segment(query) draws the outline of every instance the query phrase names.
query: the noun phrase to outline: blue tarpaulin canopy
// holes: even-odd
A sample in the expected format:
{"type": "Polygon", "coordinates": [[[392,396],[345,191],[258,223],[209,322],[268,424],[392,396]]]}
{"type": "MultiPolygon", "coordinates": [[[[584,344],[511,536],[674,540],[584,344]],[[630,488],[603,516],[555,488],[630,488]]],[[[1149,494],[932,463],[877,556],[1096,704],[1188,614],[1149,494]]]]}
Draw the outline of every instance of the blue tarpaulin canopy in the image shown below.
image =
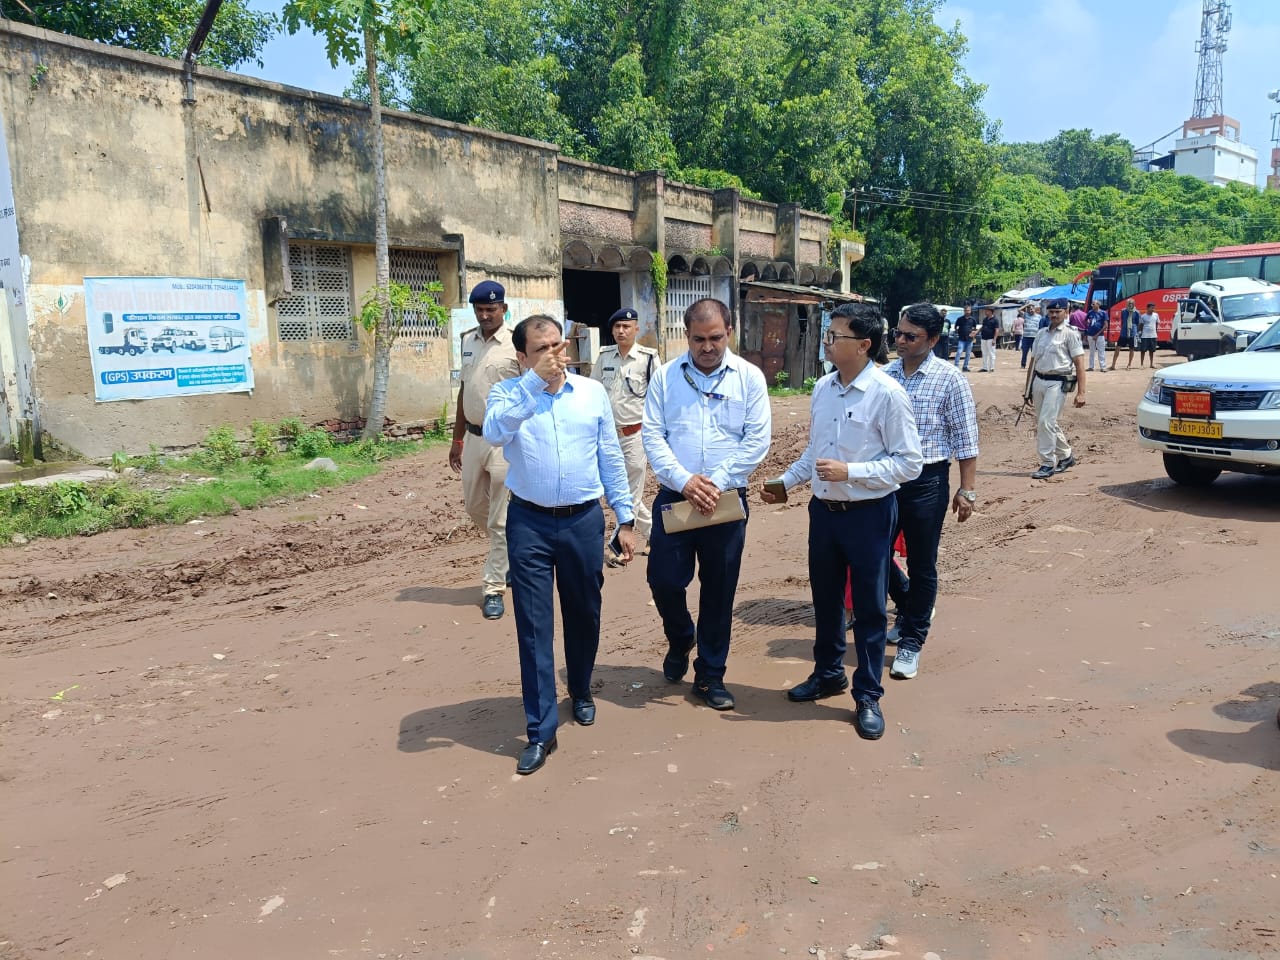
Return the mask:
{"type": "Polygon", "coordinates": [[[1079,301],[1083,301],[1088,291],[1088,284],[1086,280],[1075,284],[1060,285],[1040,290],[1024,298],[1031,300],[1042,300],[1062,298],[1079,301]]]}

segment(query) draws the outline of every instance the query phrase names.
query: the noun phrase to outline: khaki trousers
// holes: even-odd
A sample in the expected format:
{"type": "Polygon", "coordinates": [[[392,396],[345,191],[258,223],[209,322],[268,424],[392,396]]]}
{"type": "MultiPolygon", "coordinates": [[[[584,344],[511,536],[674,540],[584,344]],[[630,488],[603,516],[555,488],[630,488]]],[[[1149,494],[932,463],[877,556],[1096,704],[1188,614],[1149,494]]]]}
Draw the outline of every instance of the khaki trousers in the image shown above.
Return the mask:
{"type": "Polygon", "coordinates": [[[635,532],[647,542],[651,531],[651,510],[644,497],[644,492],[647,469],[647,462],[642,441],[643,431],[638,431],[630,435],[618,437],[624,458],[635,518],[635,532]]]}
{"type": "Polygon", "coordinates": [[[1041,465],[1051,467],[1071,456],[1072,450],[1065,434],[1058,422],[1067,395],[1064,391],[1062,382],[1033,377],[1033,400],[1037,416],[1037,451],[1041,465]]]}
{"type": "Polygon", "coordinates": [[[462,476],[464,503],[467,511],[476,526],[485,531],[489,539],[489,549],[483,571],[483,591],[486,596],[505,593],[508,570],[508,558],[506,538],[506,519],[508,503],[508,492],[505,486],[507,464],[501,448],[491,445],[481,437],[468,432],[465,436],[462,463],[462,476]]]}

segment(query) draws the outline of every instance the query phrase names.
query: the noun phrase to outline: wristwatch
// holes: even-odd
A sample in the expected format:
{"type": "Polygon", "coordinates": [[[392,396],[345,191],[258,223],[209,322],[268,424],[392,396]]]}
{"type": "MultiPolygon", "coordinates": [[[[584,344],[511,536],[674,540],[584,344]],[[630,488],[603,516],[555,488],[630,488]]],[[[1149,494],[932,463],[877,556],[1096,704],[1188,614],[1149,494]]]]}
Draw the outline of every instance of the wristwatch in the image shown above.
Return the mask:
{"type": "Polygon", "coordinates": [[[633,529],[635,524],[634,520],[619,523],[617,527],[625,527],[633,529]]]}
{"type": "Polygon", "coordinates": [[[971,503],[975,503],[977,498],[976,490],[967,490],[962,488],[957,490],[957,494],[967,500],[971,503]]]}

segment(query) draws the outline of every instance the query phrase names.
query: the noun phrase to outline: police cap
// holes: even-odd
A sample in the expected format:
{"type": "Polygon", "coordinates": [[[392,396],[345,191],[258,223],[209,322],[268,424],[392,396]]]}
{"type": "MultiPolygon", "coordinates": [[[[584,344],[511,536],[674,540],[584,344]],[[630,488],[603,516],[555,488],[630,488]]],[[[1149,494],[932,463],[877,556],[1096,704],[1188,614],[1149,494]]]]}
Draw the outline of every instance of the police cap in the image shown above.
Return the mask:
{"type": "Polygon", "coordinates": [[[630,308],[621,308],[613,313],[609,319],[610,328],[614,324],[620,321],[634,321],[638,320],[638,315],[636,311],[630,308]]]}
{"type": "Polygon", "coordinates": [[[1047,305],[1047,309],[1054,310],[1069,310],[1069,303],[1067,299],[1063,298],[1056,298],[1049,301],[1047,305]]]}
{"type": "Polygon", "coordinates": [[[469,303],[492,303],[505,302],[505,290],[501,284],[491,280],[486,280],[476,285],[472,290],[469,297],[469,303]]]}

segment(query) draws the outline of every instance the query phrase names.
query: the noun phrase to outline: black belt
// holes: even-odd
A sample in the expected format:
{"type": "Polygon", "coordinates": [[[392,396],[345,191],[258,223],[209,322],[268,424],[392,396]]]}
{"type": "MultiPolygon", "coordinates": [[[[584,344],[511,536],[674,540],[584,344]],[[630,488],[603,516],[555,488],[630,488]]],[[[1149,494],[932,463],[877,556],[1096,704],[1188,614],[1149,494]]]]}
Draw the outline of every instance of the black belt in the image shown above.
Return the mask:
{"type": "Polygon", "coordinates": [[[944,473],[948,472],[951,464],[950,458],[926,463],[922,466],[921,476],[930,475],[937,473],[944,473]]]}
{"type": "Polygon", "coordinates": [[[467,432],[477,436],[483,436],[483,432],[482,427],[466,422],[465,425],[467,432]]]}
{"type": "Polygon", "coordinates": [[[556,517],[570,517],[581,513],[598,504],[598,500],[593,500],[566,506],[545,506],[531,502],[511,492],[509,501],[532,511],[556,517]]]}
{"type": "Polygon", "coordinates": [[[825,507],[832,512],[846,512],[877,504],[885,498],[883,497],[861,500],[844,501],[826,500],[815,497],[813,499],[825,507]]]}
{"type": "Polygon", "coordinates": [[[1066,382],[1074,378],[1070,374],[1045,374],[1035,370],[1034,376],[1042,380],[1061,382],[1066,382]]]}

